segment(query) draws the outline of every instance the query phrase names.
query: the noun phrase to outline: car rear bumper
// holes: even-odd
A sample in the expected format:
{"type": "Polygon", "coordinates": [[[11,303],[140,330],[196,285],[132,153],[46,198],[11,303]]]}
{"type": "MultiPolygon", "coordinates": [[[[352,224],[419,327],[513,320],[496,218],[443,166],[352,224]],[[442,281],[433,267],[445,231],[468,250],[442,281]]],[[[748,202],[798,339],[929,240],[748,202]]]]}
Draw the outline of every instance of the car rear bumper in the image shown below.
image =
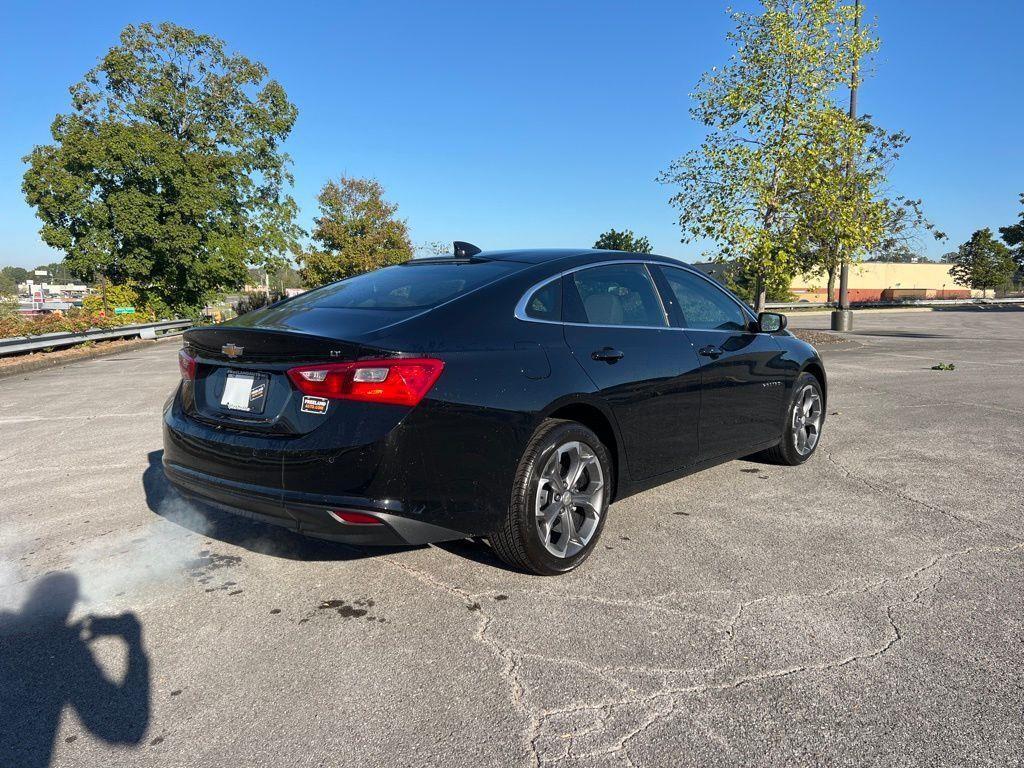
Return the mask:
{"type": "Polygon", "coordinates": [[[375,500],[358,497],[337,497],[305,494],[258,486],[217,477],[165,460],[163,464],[165,475],[172,485],[186,497],[222,510],[260,521],[281,526],[305,535],[349,544],[378,546],[415,545],[465,538],[468,534],[402,515],[400,503],[384,500],[375,500]],[[368,513],[380,521],[379,525],[351,524],[338,519],[330,513],[344,510],[368,513]]]}

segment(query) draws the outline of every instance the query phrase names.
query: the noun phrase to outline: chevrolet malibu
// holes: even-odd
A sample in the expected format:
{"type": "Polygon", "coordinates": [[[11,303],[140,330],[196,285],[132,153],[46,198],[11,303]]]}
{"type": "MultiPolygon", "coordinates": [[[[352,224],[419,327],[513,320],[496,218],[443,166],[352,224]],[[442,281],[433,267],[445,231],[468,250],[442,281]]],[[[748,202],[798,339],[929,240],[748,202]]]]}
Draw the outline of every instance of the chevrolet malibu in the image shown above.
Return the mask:
{"type": "Polygon", "coordinates": [[[515,567],[546,575],[571,571],[596,548],[611,502],[719,463],[754,454],[779,464],[800,465],[812,455],[821,438],[827,390],[824,367],[814,348],[788,333],[784,315],[754,312],[710,277],[678,261],[658,256],[594,250],[485,251],[457,242],[454,257],[419,259],[339,281],[216,326],[188,330],[179,356],[182,382],[164,411],[164,468],[168,478],[186,497],[313,536],[358,545],[415,545],[474,536],[486,537],[499,557],[515,567]]]}

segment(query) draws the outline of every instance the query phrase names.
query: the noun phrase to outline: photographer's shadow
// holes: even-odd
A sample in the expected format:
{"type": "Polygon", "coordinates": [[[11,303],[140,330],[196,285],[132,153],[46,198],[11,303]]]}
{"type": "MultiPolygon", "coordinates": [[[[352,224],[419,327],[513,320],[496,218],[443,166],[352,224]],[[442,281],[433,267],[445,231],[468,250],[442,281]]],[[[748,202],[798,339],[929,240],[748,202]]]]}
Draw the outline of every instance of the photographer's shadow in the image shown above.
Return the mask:
{"type": "Polygon", "coordinates": [[[45,768],[51,761],[55,736],[64,706],[72,706],[81,722],[93,736],[113,744],[134,745],[140,744],[150,721],[150,694],[149,661],[142,642],[141,625],[132,612],[110,617],[87,617],[81,622],[69,623],[70,614],[79,597],[79,579],[69,572],[46,575],[35,585],[19,612],[0,612],[0,765],[24,768],[45,768]],[[112,681],[95,660],[89,641],[102,635],[120,638],[127,648],[127,669],[121,682],[112,681]]]}

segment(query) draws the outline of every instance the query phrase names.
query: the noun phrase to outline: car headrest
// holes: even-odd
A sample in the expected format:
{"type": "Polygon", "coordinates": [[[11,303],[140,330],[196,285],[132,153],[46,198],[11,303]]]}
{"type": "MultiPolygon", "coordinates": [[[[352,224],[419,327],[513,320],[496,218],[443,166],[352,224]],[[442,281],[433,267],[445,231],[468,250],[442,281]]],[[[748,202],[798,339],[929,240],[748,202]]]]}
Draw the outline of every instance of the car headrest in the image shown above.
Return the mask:
{"type": "Polygon", "coordinates": [[[599,293],[587,297],[584,303],[586,313],[590,323],[597,324],[617,325],[622,323],[624,313],[621,299],[616,295],[609,293],[599,293]]]}

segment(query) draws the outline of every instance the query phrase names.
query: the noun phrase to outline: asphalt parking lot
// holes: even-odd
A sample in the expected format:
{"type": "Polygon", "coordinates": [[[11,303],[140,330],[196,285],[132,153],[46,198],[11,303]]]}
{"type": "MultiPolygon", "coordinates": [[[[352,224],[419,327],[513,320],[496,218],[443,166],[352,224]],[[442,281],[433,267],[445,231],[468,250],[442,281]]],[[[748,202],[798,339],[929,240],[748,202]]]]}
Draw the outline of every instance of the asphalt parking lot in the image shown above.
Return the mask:
{"type": "MultiPolygon", "coordinates": [[[[508,571],[479,542],[365,553],[310,540],[246,520],[191,509],[168,493],[159,468],[161,406],[178,379],[174,342],[0,381],[0,766],[48,765],[71,766],[437,766],[1021,765],[1024,754],[1024,311],[975,310],[860,315],[849,341],[821,346],[831,386],[821,449],[800,469],[737,460],[615,504],[595,556],[567,578],[541,579],[508,571]],[[930,370],[938,362],[955,363],[954,371],[930,370]]],[[[827,315],[794,316],[794,327],[826,328],[827,315]]]]}

